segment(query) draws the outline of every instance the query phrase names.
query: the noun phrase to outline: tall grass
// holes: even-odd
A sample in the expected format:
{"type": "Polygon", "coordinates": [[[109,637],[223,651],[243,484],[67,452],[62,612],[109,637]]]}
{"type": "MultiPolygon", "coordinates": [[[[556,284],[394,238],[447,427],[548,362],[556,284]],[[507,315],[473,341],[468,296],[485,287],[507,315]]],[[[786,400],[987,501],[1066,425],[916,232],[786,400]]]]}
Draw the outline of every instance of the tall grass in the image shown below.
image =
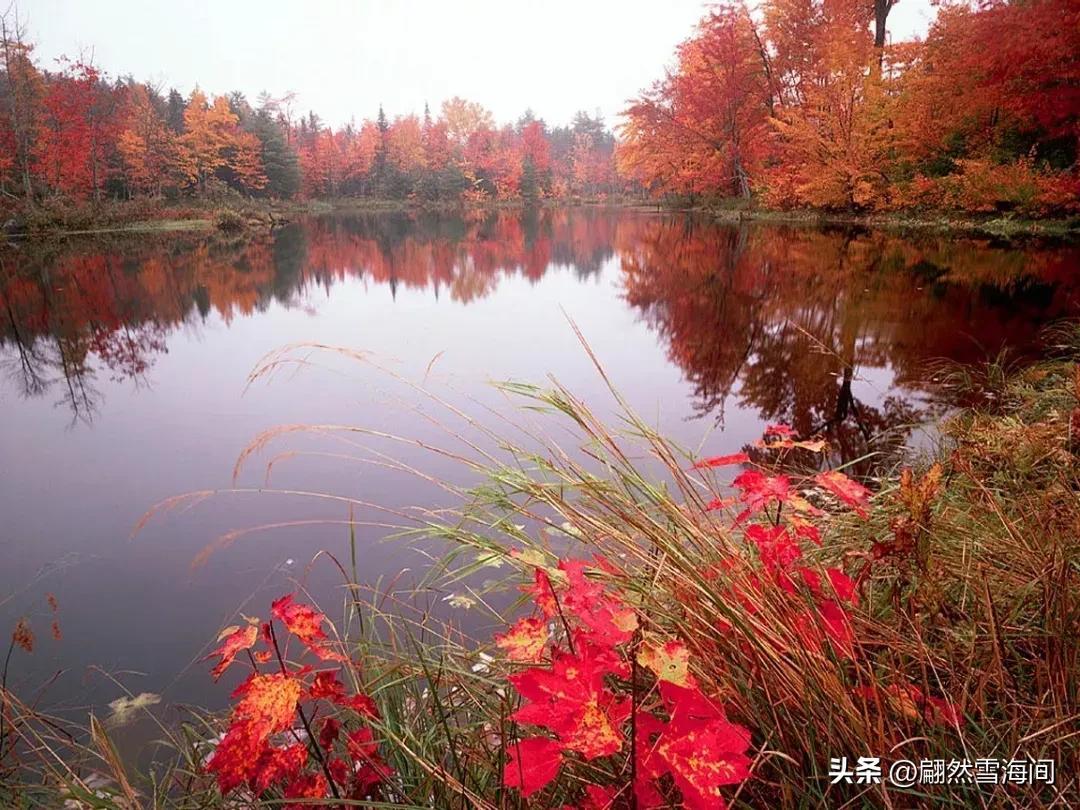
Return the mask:
{"type": "MultiPolygon", "coordinates": [[[[845,510],[821,488],[809,485],[802,491],[825,515],[812,518],[824,542],[805,545],[802,563],[811,571],[842,570],[856,586],[857,603],[849,609],[852,647],[808,643],[803,617],[816,606],[805,588],[745,588],[764,568],[732,506],[728,476],[693,468],[694,456],[668,441],[620,400],[620,426],[615,430],[563,386],[503,385],[542,425],[527,431],[511,418],[501,434],[434,396],[453,424],[465,424],[471,434],[446,427],[446,447],[346,426],[314,426],[320,434],[338,435],[354,451],[367,439],[398,441],[456,460],[484,478],[449,511],[410,513],[400,540],[441,541],[443,549],[416,592],[403,594],[394,583],[364,584],[357,578],[355,534],[348,561],[325,553],[346,584],[335,636],[349,653],[348,679],[375,700],[381,718],[373,723],[394,776],[376,797],[350,802],[362,806],[447,807],[554,807],[581,802],[585,785],[612,786],[615,807],[633,807],[634,748],[592,761],[570,755],[555,782],[527,801],[503,779],[513,742],[530,734],[511,719],[521,700],[507,679],[522,668],[484,638],[473,638],[425,602],[426,589],[460,593],[484,616],[507,622],[531,608],[518,590],[539,566],[554,568],[559,559],[600,555],[606,560],[603,582],[639,619],[633,649],[649,638],[676,639],[688,650],[691,670],[702,691],[722,703],[728,719],[752,731],[750,777],[722,792],[728,803],[746,807],[1077,806],[1080,722],[1080,465],[1080,331],[1063,328],[1052,335],[1052,356],[1036,367],[981,376],[980,403],[944,423],[938,448],[871,483],[875,495],[866,520],[845,510]],[[1056,763],[1056,784],[834,784],[828,772],[832,757],[915,760],[1048,759],[1056,763]]],[[[261,799],[219,796],[203,767],[219,718],[202,717],[166,732],[175,754],[173,767],[150,783],[126,772],[99,722],[70,735],[5,692],[5,709],[12,718],[6,750],[22,757],[13,802],[34,806],[40,791],[57,790],[89,807],[269,805],[281,800],[272,790],[261,799]],[[109,773],[107,790],[86,781],[86,772],[109,773]]],[[[816,458],[799,451],[755,450],[755,467],[794,476],[816,458]]],[[[635,666],[628,683],[638,706],[657,684],[635,666]]],[[[271,358],[254,376],[268,375],[297,357],[286,353],[271,358]]],[[[257,437],[240,461],[296,427],[257,437]]],[[[424,476],[378,451],[367,459],[424,476]]],[[[778,526],[790,517],[777,506],[763,516],[778,526]]],[[[555,621],[553,633],[573,644],[555,621]]]]}

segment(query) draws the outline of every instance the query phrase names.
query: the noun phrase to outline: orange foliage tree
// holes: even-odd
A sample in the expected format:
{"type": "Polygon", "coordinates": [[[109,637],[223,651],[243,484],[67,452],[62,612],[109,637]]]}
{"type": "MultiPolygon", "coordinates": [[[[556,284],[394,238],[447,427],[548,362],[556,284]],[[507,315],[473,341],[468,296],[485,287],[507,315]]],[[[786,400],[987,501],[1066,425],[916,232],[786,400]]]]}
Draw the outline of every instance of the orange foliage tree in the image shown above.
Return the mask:
{"type": "Polygon", "coordinates": [[[996,0],[974,3],[957,0],[942,3],[925,42],[889,43],[886,25],[895,0],[767,0],[753,14],[740,2],[728,2],[706,16],[692,37],[678,48],[676,69],[628,107],[618,165],[624,176],[657,193],[745,197],[752,188],[769,207],[805,206],[851,210],[881,210],[913,206],[987,212],[1014,209],[1030,215],[1067,213],[1080,208],[1077,156],[1080,133],[1080,11],[1072,0],[1036,0],[1021,4],[996,0]]]}
{"type": "Polygon", "coordinates": [[[693,194],[711,191],[749,197],[752,171],[761,159],[760,146],[771,105],[769,77],[754,22],[744,6],[723,6],[710,13],[699,25],[695,35],[678,47],[678,67],[628,108],[618,156],[619,170],[654,190],[693,194]]]}
{"type": "Polygon", "coordinates": [[[132,190],[145,193],[160,194],[164,185],[173,179],[178,157],[178,146],[175,134],[166,125],[155,105],[147,88],[139,84],[132,84],[128,90],[125,121],[117,141],[117,147],[123,160],[125,177],[132,190]]]}
{"type": "Polygon", "coordinates": [[[181,167],[191,182],[197,184],[200,190],[205,190],[208,180],[220,171],[230,172],[240,187],[247,190],[261,188],[265,183],[256,143],[251,135],[240,130],[238,117],[230,108],[228,99],[218,95],[210,105],[204,93],[196,88],[184,111],[185,133],[179,138],[181,167]]]}

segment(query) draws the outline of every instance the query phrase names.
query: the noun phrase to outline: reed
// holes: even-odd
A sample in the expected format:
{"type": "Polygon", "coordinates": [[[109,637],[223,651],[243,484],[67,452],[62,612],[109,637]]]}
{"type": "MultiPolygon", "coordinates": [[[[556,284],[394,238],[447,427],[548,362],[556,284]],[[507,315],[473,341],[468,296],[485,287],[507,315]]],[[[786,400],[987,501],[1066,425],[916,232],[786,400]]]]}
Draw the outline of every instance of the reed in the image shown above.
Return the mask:
{"type": "MultiPolygon", "coordinates": [[[[359,581],[353,511],[375,507],[350,497],[317,493],[348,505],[349,558],[321,551],[316,557],[341,572],[343,598],[332,625],[315,611],[327,641],[304,641],[298,624],[275,607],[273,642],[242,666],[304,680],[300,662],[330,654],[348,694],[373,701],[370,715],[314,701],[300,715],[306,728],[339,717],[344,733],[369,728],[383,769],[363,794],[314,797],[308,804],[379,807],[744,807],[1075,806],[1080,698],[1080,466],[1080,330],[1064,327],[1051,334],[1051,355],[1037,366],[981,374],[977,402],[941,424],[938,446],[863,484],[820,473],[839,461],[815,440],[773,426],[745,458],[703,460],[668,441],[620,399],[619,429],[613,429],[566,387],[503,384],[529,417],[481,421],[427,391],[444,413],[445,446],[343,426],[288,427],[256,438],[239,463],[300,428],[339,438],[344,451],[329,458],[359,460],[434,479],[365,442],[403,442],[464,465],[483,481],[467,491],[449,487],[460,505],[448,510],[382,511],[382,519],[402,526],[397,540],[439,549],[419,586],[359,581]],[[831,758],[911,760],[1053,760],[1056,784],[847,784],[830,778],[831,758]],[[524,710],[537,701],[528,683],[592,661],[599,668],[594,736],[555,700],[547,718],[524,710]],[[444,598],[454,598],[505,634],[468,633],[440,607],[444,598]],[[673,765],[684,737],[695,745],[701,780],[687,783],[673,765]],[[532,739],[553,752],[557,770],[540,774],[522,757],[532,739]]],[[[87,807],[279,805],[290,801],[285,780],[258,792],[241,785],[223,797],[207,767],[217,730],[239,721],[204,715],[162,731],[174,755],[171,766],[149,780],[126,772],[100,723],[69,732],[4,691],[8,753],[20,763],[9,794],[28,807],[51,789],[87,807]],[[90,772],[108,774],[107,789],[86,780],[90,772]]],[[[309,748],[311,774],[341,747],[333,739],[323,748],[293,722],[285,733],[309,748]]],[[[311,360],[307,348],[271,356],[253,375],[256,379],[311,360]]]]}

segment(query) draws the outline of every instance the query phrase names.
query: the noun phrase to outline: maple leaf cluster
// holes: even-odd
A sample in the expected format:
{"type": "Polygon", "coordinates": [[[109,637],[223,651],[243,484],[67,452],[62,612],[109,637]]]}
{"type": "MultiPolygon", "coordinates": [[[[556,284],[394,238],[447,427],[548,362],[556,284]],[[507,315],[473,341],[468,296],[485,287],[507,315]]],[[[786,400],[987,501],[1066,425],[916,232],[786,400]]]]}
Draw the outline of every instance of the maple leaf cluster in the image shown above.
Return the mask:
{"type": "MultiPolygon", "coordinates": [[[[839,567],[829,566],[819,569],[804,564],[803,540],[820,546],[822,542],[818,522],[826,514],[805,496],[813,492],[852,510],[863,519],[869,518],[871,490],[837,470],[825,470],[796,481],[787,475],[747,468],[731,481],[739,496],[733,501],[714,500],[707,508],[717,510],[738,502],[745,508],[734,517],[734,526],[741,527],[748,546],[756,551],[760,569],[740,570],[733,564],[722,565],[731,593],[748,613],[755,614],[766,587],[790,596],[790,625],[801,648],[822,652],[827,644],[839,659],[854,659],[857,653],[850,611],[858,603],[858,584],[839,567]]],[[[958,708],[946,699],[927,695],[915,685],[895,684],[885,687],[875,685],[855,687],[853,695],[873,704],[895,708],[909,718],[920,717],[928,723],[957,726],[962,719],[958,708]]],[[[788,425],[768,425],[756,447],[786,454],[795,448],[823,454],[828,445],[820,439],[800,440],[788,425]]],[[[902,478],[901,495],[914,515],[923,517],[937,485],[941,468],[935,468],[920,485],[913,484],[909,470],[902,478]]],[[[709,469],[751,462],[746,453],[699,460],[691,469],[709,469]]],[[[865,566],[860,578],[870,569],[865,566]]]]}
{"type": "MultiPolygon", "coordinates": [[[[820,547],[821,535],[818,523],[826,513],[806,497],[812,492],[835,499],[864,518],[868,517],[870,490],[837,470],[829,470],[794,481],[790,475],[751,468],[741,471],[731,482],[738,495],[732,500],[715,499],[706,508],[716,511],[735,504],[742,506],[732,523],[756,555],[760,567],[740,567],[730,560],[722,566],[729,593],[749,614],[756,614],[766,588],[787,595],[788,624],[793,632],[792,640],[804,648],[821,652],[827,644],[837,656],[851,659],[854,655],[854,636],[848,609],[857,603],[857,584],[839,567],[814,568],[804,563],[804,540],[820,547]]],[[[823,454],[828,446],[820,439],[799,440],[793,429],[786,425],[768,425],[761,440],[755,443],[758,448],[779,453],[781,460],[794,449],[823,454]]],[[[723,465],[710,458],[693,465],[695,469],[750,463],[747,454],[722,457],[723,465]]]]}
{"type": "MultiPolygon", "coordinates": [[[[721,788],[744,780],[749,774],[750,731],[728,720],[722,706],[705,695],[689,671],[689,652],[678,639],[642,641],[637,612],[599,578],[615,574],[607,561],[599,556],[591,562],[565,558],[552,568],[538,563],[533,568],[533,582],[525,590],[532,595],[538,614],[520,619],[506,633],[496,636],[496,643],[512,661],[531,664],[508,677],[524,703],[511,717],[519,724],[543,731],[508,745],[502,780],[528,798],[553,782],[567,763],[623,756],[633,747],[636,779],[632,789],[640,807],[666,806],[667,796],[676,790],[687,808],[723,807],[721,788]],[[550,642],[556,624],[566,645],[550,642]],[[637,683],[648,678],[657,689],[637,683]]],[[[620,791],[618,787],[592,784],[587,789],[579,808],[612,807],[620,791]]]]}
{"type": "Polygon", "coordinates": [[[295,601],[291,593],[272,603],[270,622],[249,619],[245,625],[226,628],[219,637],[219,646],[206,657],[219,659],[211,673],[216,681],[241,653],[247,655],[253,671],[231,694],[235,702],[226,731],[204,764],[208,773],[213,774],[223,795],[245,787],[256,798],[276,794],[285,799],[318,798],[377,799],[384,784],[393,776],[393,770],[383,761],[371,723],[380,717],[374,701],[361,691],[348,689],[339,676],[348,658],[336,648],[323,628],[328,619],[313,606],[295,601]],[[332,670],[286,660],[274,621],[284,629],[286,641],[294,637],[316,660],[339,665],[332,670]]]}
{"type": "MultiPolygon", "coordinates": [[[[695,676],[695,669],[710,672],[715,663],[696,657],[709,652],[669,631],[654,631],[623,594],[619,570],[601,555],[590,560],[562,559],[553,565],[528,551],[511,553],[532,576],[524,589],[536,608],[494,639],[515,671],[507,677],[523,703],[510,717],[522,727],[507,748],[502,781],[528,798],[545,790],[565,772],[587,773],[586,783],[602,772],[628,774],[623,784],[591,784],[577,806],[580,810],[635,805],[642,808],[669,807],[675,801],[690,809],[726,807],[723,790],[751,778],[752,731],[728,717],[729,707],[706,687],[716,679],[695,676]],[[584,768],[584,764],[607,759],[615,764],[611,769],[584,768]]],[[[715,499],[704,507],[709,515],[734,506],[728,529],[745,542],[745,555],[722,561],[705,573],[723,599],[756,616],[769,604],[769,619],[784,624],[772,638],[778,655],[830,654],[841,662],[853,662],[858,655],[851,614],[858,604],[859,584],[840,567],[815,564],[806,556],[806,544],[822,546],[821,525],[831,511],[849,509],[863,519],[869,518],[872,491],[837,469],[794,476],[756,465],[745,452],[700,459],[690,469],[705,472],[733,466],[744,466],[732,479],[733,497],[715,499]]],[[[927,695],[915,685],[855,686],[851,697],[933,724],[958,725],[961,713],[946,699],[927,695]]],[[[769,425],[756,447],[782,464],[790,452],[824,454],[828,447],[822,439],[800,439],[788,425],[769,425]]],[[[718,618],[715,629],[721,635],[735,634],[735,628],[718,618]]]]}

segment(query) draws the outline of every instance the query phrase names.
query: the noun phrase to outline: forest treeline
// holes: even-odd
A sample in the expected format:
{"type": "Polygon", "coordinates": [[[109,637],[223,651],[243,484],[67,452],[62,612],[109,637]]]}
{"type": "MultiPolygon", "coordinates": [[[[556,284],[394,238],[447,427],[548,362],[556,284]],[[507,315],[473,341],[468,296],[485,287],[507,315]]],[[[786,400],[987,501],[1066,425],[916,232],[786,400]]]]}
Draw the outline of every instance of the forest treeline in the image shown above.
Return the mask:
{"type": "Polygon", "coordinates": [[[924,41],[891,42],[887,19],[898,0],[763,0],[752,13],[744,3],[728,2],[714,8],[678,50],[675,67],[628,108],[619,153],[619,170],[657,193],[757,197],[765,207],[882,210],[913,208],[983,212],[1015,210],[1032,216],[1080,211],[1077,147],[1080,134],[1080,5],[1074,0],[942,0],[924,41]]]}
{"type": "Polygon", "coordinates": [[[240,92],[214,96],[197,87],[187,96],[127,77],[110,78],[84,59],[60,60],[51,68],[40,65],[11,13],[3,19],[0,83],[0,192],[7,203],[147,198],[214,198],[226,193],[278,199],[357,197],[434,202],[596,197],[632,192],[681,197],[705,204],[724,198],[748,198],[767,208],[814,208],[875,211],[910,209],[1015,212],[1029,216],[1067,215],[1079,212],[1080,8],[1074,0],[943,0],[925,41],[891,42],[887,19],[897,0],[765,0],[753,7],[730,1],[713,7],[681,46],[666,76],[628,105],[618,139],[599,117],[580,112],[570,125],[551,127],[528,111],[516,122],[500,126],[482,105],[455,97],[420,115],[377,116],[334,129],[313,113],[297,115],[293,97],[248,99],[240,92]]]}
{"type": "Polygon", "coordinates": [[[64,197],[77,201],[147,197],[215,196],[230,191],[253,197],[290,198],[366,197],[388,200],[448,201],[604,195],[615,190],[614,137],[601,118],[581,111],[568,126],[549,127],[528,111],[515,123],[500,126],[482,105],[456,97],[442,103],[440,111],[387,117],[380,106],[376,117],[335,129],[323,123],[315,112],[297,116],[292,99],[261,95],[253,105],[240,91],[212,96],[197,87],[187,96],[127,77],[111,78],[84,59],[60,59],[52,70],[41,66],[10,14],[2,28],[3,65],[0,79],[0,192],[34,202],[64,197]]]}

